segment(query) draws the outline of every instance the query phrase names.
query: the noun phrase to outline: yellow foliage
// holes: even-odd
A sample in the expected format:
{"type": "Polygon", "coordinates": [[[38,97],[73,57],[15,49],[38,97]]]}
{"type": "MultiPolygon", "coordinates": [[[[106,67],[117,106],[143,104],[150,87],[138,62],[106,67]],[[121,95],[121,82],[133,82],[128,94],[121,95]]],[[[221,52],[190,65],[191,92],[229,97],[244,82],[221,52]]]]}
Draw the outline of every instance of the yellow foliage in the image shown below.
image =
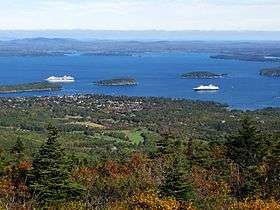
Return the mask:
{"type": "Polygon", "coordinates": [[[237,202],[233,203],[233,205],[228,209],[233,210],[280,210],[280,203],[279,201],[271,200],[253,199],[255,200],[246,199],[245,201],[241,202],[237,202]]]}
{"type": "Polygon", "coordinates": [[[176,200],[169,198],[171,199],[161,199],[154,193],[140,193],[134,196],[133,196],[131,200],[133,204],[134,204],[136,208],[134,209],[140,209],[145,208],[159,210],[175,210],[179,209],[180,205],[176,200]]]}
{"type": "Polygon", "coordinates": [[[125,210],[129,209],[129,204],[126,202],[121,201],[117,201],[112,203],[111,203],[107,206],[106,210],[125,210]]]}
{"type": "Polygon", "coordinates": [[[183,209],[188,210],[192,210],[195,209],[191,207],[191,205],[182,206],[179,202],[172,198],[159,198],[157,194],[152,192],[149,192],[145,193],[140,193],[132,197],[130,202],[135,210],[145,209],[158,210],[174,210],[183,209]]]}
{"type": "Polygon", "coordinates": [[[0,201],[0,210],[6,210],[5,204],[4,203],[0,201]]]}
{"type": "Polygon", "coordinates": [[[56,206],[49,207],[48,209],[51,210],[73,210],[71,209],[76,210],[86,210],[87,208],[86,204],[81,202],[67,202],[69,203],[64,203],[60,205],[56,206]]]}

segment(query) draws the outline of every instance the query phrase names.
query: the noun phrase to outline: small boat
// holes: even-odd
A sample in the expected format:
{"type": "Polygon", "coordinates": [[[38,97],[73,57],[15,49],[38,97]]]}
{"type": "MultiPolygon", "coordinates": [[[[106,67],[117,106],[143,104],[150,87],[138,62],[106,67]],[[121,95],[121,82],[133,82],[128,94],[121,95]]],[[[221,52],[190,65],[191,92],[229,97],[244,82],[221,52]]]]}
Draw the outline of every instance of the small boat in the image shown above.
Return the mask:
{"type": "Polygon", "coordinates": [[[220,89],[219,87],[211,84],[209,85],[201,85],[195,88],[193,88],[193,90],[198,91],[216,91],[220,89]]]}
{"type": "Polygon", "coordinates": [[[71,76],[67,76],[59,77],[52,76],[48,78],[47,77],[46,81],[54,83],[62,83],[75,82],[75,78],[71,76]]]}

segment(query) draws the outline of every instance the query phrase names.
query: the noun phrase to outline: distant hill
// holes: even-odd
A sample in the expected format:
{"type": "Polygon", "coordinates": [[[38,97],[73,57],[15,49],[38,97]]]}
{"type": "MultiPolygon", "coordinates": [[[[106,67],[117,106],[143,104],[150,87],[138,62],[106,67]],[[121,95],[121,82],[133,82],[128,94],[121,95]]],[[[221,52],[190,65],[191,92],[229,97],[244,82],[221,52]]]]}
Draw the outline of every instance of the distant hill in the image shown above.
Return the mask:
{"type": "Polygon", "coordinates": [[[7,40],[27,38],[43,37],[52,38],[60,37],[63,38],[69,38],[83,40],[123,40],[154,41],[164,40],[175,41],[186,41],[194,40],[209,41],[213,40],[217,41],[226,40],[232,41],[249,40],[280,40],[280,31],[210,31],[190,30],[176,31],[154,30],[131,31],[109,30],[0,30],[0,40],[7,40]]]}
{"type": "Polygon", "coordinates": [[[27,44],[32,43],[30,44],[47,43],[57,43],[59,44],[64,43],[81,42],[79,41],[74,39],[66,38],[48,38],[42,37],[38,37],[36,38],[31,38],[17,39],[9,41],[10,43],[23,44],[27,44]]]}
{"type": "Polygon", "coordinates": [[[17,39],[4,42],[2,42],[2,44],[11,45],[15,45],[27,47],[41,47],[50,48],[57,47],[61,47],[66,46],[64,47],[75,45],[82,45],[82,43],[84,42],[73,39],[67,38],[52,38],[39,37],[35,38],[31,38],[17,39]]]}
{"type": "Polygon", "coordinates": [[[0,56],[55,56],[57,55],[62,56],[68,54],[76,53],[89,56],[94,55],[111,56],[130,55],[139,53],[178,52],[191,52],[223,54],[246,55],[246,57],[259,57],[280,55],[280,41],[203,41],[132,41],[100,40],[91,40],[83,41],[71,38],[67,38],[55,37],[51,38],[45,37],[36,37],[32,38],[28,38],[0,41],[0,56]]]}

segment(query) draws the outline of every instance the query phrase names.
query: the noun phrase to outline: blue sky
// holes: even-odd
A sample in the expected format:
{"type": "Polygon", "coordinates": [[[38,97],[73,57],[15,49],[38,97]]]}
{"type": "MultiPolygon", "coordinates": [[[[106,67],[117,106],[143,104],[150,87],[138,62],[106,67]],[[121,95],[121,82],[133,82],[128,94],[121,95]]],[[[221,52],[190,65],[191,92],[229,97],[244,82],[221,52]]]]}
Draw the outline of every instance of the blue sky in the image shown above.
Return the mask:
{"type": "Polygon", "coordinates": [[[152,29],[175,30],[276,30],[280,30],[280,0],[0,0],[0,29],[89,29],[112,30],[137,30],[152,29]]]}

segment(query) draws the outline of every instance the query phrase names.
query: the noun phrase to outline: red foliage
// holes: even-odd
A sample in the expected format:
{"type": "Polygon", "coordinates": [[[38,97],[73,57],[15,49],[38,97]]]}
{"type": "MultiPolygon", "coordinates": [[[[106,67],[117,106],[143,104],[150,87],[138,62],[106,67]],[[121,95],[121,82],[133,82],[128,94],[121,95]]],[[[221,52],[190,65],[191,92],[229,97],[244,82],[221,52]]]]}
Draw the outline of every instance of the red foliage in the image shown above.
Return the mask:
{"type": "Polygon", "coordinates": [[[194,182],[197,188],[198,194],[198,195],[200,198],[204,198],[208,197],[215,196],[223,194],[227,194],[229,192],[229,188],[227,184],[224,182],[216,179],[217,176],[214,171],[210,171],[199,167],[194,167],[192,172],[192,176],[194,180],[194,182]]]}
{"type": "Polygon", "coordinates": [[[22,170],[27,171],[32,169],[32,163],[27,161],[23,161],[21,162],[17,165],[17,166],[19,170],[22,170]]]}

